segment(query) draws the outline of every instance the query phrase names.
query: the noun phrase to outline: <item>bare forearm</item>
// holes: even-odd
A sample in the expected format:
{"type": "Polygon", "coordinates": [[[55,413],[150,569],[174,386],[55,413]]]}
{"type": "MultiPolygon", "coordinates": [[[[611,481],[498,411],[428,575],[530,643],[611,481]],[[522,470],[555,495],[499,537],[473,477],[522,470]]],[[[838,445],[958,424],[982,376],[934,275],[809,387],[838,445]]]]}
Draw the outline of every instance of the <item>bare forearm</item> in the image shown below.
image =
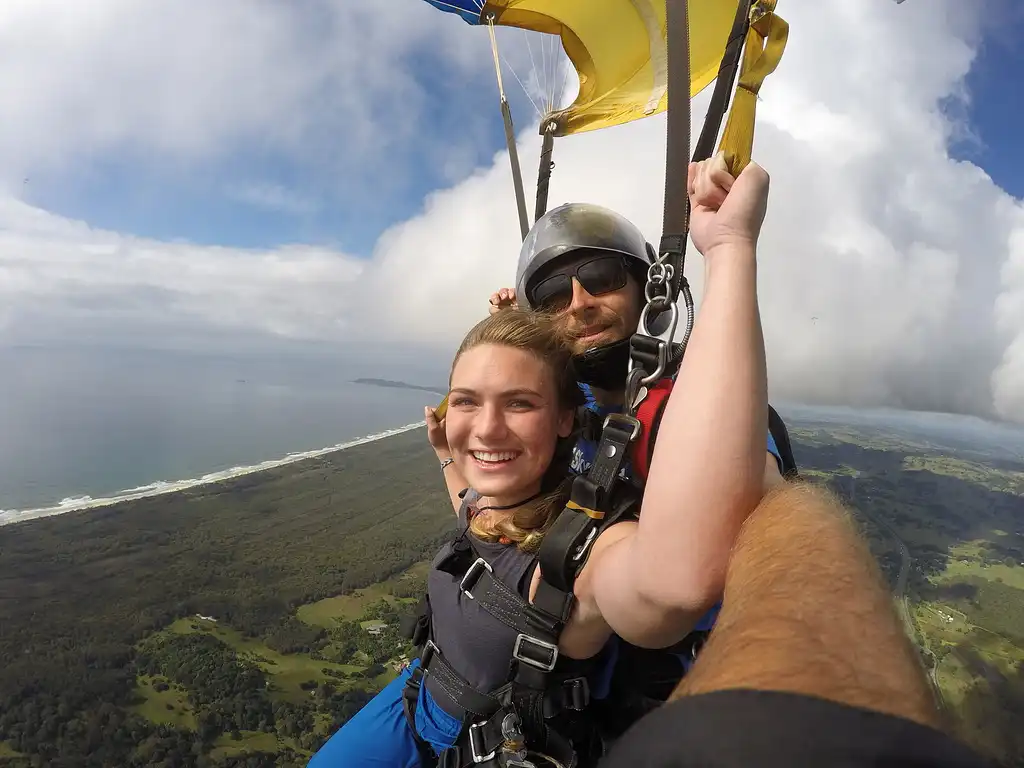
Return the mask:
{"type": "Polygon", "coordinates": [[[723,609],[711,638],[694,670],[684,680],[674,697],[737,687],[794,692],[821,697],[901,716],[929,725],[939,722],[923,671],[894,611],[891,596],[867,547],[836,500],[825,491],[797,483],[773,492],[747,520],[736,544],[728,574],[723,609]]]}
{"type": "Polygon", "coordinates": [[[729,552],[745,516],[756,506],[763,489],[767,402],[763,339],[756,297],[756,263],[753,248],[736,248],[709,262],[704,299],[680,371],[662,421],[643,502],[638,540],[633,550],[635,572],[649,574],[655,600],[669,607],[697,609],[710,603],[722,589],[729,552]]]}

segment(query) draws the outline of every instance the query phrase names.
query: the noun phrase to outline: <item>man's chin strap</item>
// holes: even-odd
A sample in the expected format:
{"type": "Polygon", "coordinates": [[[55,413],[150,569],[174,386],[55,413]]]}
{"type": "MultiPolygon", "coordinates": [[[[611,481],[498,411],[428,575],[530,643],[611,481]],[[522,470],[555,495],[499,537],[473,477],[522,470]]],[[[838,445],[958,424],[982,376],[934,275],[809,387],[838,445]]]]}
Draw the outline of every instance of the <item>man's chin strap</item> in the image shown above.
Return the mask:
{"type": "Polygon", "coordinates": [[[630,338],[588,350],[581,354],[574,356],[573,363],[580,381],[602,390],[620,391],[624,388],[630,360],[630,338]]]}

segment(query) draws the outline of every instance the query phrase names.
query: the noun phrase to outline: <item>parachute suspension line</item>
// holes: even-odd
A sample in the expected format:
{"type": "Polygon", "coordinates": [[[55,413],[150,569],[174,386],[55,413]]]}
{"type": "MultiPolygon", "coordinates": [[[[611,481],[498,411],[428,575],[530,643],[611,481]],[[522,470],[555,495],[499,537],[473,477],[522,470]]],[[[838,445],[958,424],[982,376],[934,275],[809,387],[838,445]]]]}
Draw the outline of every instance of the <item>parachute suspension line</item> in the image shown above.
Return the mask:
{"type": "Polygon", "coordinates": [[[551,160],[553,150],[554,132],[557,124],[549,120],[544,127],[537,186],[537,190],[535,214],[535,222],[541,218],[546,212],[547,207],[550,177],[555,164],[551,160]]]}
{"type": "MultiPolygon", "coordinates": [[[[530,39],[530,35],[523,29],[523,35],[526,42],[527,48],[530,58],[532,70],[536,75],[540,70],[537,65],[530,39]]],[[[538,86],[542,85],[538,81],[538,86]]],[[[541,112],[541,116],[545,113],[541,112]]],[[[543,90],[542,86],[540,90],[543,90]]],[[[541,53],[543,53],[542,49],[541,53]]]]}
{"type": "Polygon", "coordinates": [[[521,168],[519,161],[511,112],[504,90],[500,64],[500,60],[494,28],[494,13],[488,15],[487,22],[496,74],[505,131],[506,142],[509,153],[522,239],[526,238],[530,227],[526,207],[521,168]]]}
{"type": "Polygon", "coordinates": [[[559,38],[550,35],[550,73],[545,72],[545,76],[547,80],[549,92],[549,111],[553,111],[558,107],[557,86],[557,74],[559,62],[558,52],[560,47],[560,43],[559,38]]]}
{"type": "Polygon", "coordinates": [[[501,59],[505,66],[513,75],[533,107],[539,119],[542,119],[544,114],[525,85],[512,66],[503,55],[501,59]]]}

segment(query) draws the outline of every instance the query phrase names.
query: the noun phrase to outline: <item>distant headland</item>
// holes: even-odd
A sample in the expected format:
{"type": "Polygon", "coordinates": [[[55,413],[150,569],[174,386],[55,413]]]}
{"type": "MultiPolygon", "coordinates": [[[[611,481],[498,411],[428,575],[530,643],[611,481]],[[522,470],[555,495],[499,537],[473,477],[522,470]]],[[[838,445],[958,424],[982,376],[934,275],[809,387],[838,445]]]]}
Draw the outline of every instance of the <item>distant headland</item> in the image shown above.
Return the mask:
{"type": "Polygon", "coordinates": [[[354,383],[382,387],[403,389],[424,391],[443,395],[447,395],[447,389],[443,388],[410,384],[405,382],[374,378],[358,378],[353,380],[354,383]]]}

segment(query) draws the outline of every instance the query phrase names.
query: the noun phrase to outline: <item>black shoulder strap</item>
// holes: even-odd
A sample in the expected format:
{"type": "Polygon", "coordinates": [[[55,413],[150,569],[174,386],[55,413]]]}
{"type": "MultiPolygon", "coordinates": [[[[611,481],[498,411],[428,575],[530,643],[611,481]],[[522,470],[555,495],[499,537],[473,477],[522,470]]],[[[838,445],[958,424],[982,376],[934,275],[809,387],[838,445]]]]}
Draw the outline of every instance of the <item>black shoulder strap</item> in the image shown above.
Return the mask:
{"type": "Polygon", "coordinates": [[[538,602],[542,592],[553,591],[561,595],[571,595],[575,580],[585,563],[592,543],[604,527],[620,519],[632,509],[636,500],[629,486],[619,483],[620,475],[630,444],[639,435],[640,425],[638,419],[621,414],[611,414],[606,417],[594,463],[587,475],[574,478],[569,500],[565,508],[545,535],[538,553],[542,575],[537,594],[538,602]]]}
{"type": "Polygon", "coordinates": [[[778,449],[782,460],[784,476],[794,476],[798,474],[798,468],[787,427],[775,408],[769,405],[769,429],[778,449]]]}

